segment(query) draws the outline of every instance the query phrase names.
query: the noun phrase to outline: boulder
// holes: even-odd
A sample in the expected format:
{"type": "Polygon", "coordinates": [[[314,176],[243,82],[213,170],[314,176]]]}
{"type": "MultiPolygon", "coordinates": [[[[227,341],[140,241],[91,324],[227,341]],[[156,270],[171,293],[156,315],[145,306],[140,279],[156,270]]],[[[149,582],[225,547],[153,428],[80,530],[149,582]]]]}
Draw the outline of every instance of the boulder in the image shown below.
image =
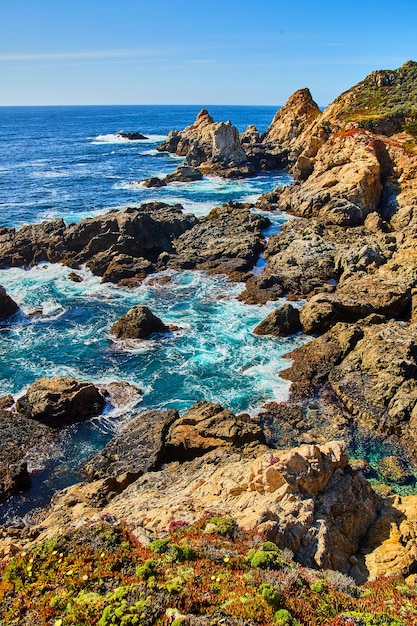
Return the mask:
{"type": "Polygon", "coordinates": [[[113,325],[110,330],[111,335],[118,339],[148,339],[154,333],[161,333],[168,332],[169,328],[156,316],[151,312],[149,308],[143,305],[137,305],[133,307],[116,322],[113,325]]]}
{"type": "Polygon", "coordinates": [[[27,417],[53,427],[58,427],[62,425],[86,419],[100,413],[104,407],[106,401],[97,388],[92,383],[82,382],[70,377],[56,377],[38,379],[32,384],[24,395],[17,400],[16,405],[17,411],[27,417]]]}
{"type": "Polygon", "coordinates": [[[299,311],[289,303],[287,303],[273,311],[261,322],[256,327],[253,332],[258,335],[272,335],[278,337],[283,337],[297,333],[301,330],[299,311]]]}
{"type": "Polygon", "coordinates": [[[16,303],[6,292],[6,291],[2,285],[0,285],[0,320],[6,319],[10,317],[19,311],[19,307],[16,303]]]}

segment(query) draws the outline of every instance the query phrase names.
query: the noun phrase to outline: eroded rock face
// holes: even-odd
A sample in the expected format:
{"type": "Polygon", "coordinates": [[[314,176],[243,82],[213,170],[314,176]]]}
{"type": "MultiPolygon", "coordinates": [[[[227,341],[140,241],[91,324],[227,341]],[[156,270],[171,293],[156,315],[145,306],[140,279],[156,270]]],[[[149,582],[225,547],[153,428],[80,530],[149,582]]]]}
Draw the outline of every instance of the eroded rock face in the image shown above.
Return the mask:
{"type": "Polygon", "coordinates": [[[104,407],[105,401],[97,388],[91,383],[82,382],[72,378],[55,376],[54,378],[43,378],[36,381],[31,385],[25,395],[18,399],[16,406],[18,412],[29,418],[54,427],[85,419],[100,413],[104,407]]]}
{"type": "Polygon", "coordinates": [[[16,313],[20,309],[16,303],[6,292],[6,291],[2,285],[0,285],[0,320],[4,320],[10,317],[16,313]]]}
{"type": "Polygon", "coordinates": [[[343,226],[354,226],[363,224],[367,215],[375,211],[378,205],[382,188],[381,181],[381,167],[372,137],[364,132],[351,135],[334,134],[317,153],[312,173],[305,182],[284,188],[279,200],[279,208],[293,214],[305,217],[317,217],[325,224],[333,224],[343,226]]]}
{"type": "Polygon", "coordinates": [[[174,182],[192,182],[202,180],[203,176],[199,169],[186,164],[180,164],[176,170],[162,179],[155,176],[145,180],[143,184],[147,187],[161,187],[165,186],[169,183],[174,182]]]}
{"type": "Polygon", "coordinates": [[[154,333],[161,333],[168,332],[169,328],[163,323],[161,319],[154,315],[149,308],[143,305],[136,305],[120,318],[110,329],[110,334],[119,339],[148,339],[154,333]]]}
{"type": "Polygon", "coordinates": [[[262,138],[264,143],[274,143],[278,145],[281,150],[291,151],[291,148],[295,141],[311,124],[321,112],[317,105],[312,98],[310,91],[307,88],[299,90],[292,95],[287,102],[275,115],[269,127],[262,138]]]}

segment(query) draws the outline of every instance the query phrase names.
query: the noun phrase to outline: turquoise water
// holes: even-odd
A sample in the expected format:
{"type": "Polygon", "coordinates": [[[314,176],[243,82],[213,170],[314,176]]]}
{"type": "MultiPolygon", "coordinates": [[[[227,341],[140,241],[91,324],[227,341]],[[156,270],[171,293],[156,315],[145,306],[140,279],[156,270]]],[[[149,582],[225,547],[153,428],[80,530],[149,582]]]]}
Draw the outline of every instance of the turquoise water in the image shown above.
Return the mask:
{"type": "MultiPolygon", "coordinates": [[[[101,384],[125,380],[143,390],[138,401],[122,410],[107,409],[104,415],[60,432],[46,448],[30,450],[27,459],[34,483],[29,494],[12,499],[0,508],[0,519],[10,520],[47,501],[56,489],[80,480],[77,470],[90,453],[101,448],[115,431],[137,410],[175,408],[181,412],[199,400],[217,402],[237,413],[246,411],[255,416],[266,401],[287,399],[289,386],[278,374],[289,363],[281,357],[305,339],[300,336],[281,340],[253,335],[253,329],[280,301],[261,306],[246,305],[236,300],[244,285],[231,283],[223,276],[208,276],[201,272],[165,272],[168,282],[154,284],[152,275],[139,287],[129,290],[103,283],[83,267],[78,273],[84,278],[79,284],[68,279],[69,268],[44,262],[33,268],[15,268],[0,271],[0,282],[23,310],[10,324],[0,324],[0,393],[20,396],[34,380],[43,376],[66,375],[101,384]],[[113,342],[108,332],[112,324],[134,304],[145,304],[167,324],[177,325],[179,330],[149,341],[113,342]]],[[[161,189],[146,189],[140,182],[152,175],[164,175],[174,170],[182,159],[155,151],[156,147],[171,128],[182,128],[193,121],[200,107],[43,107],[3,109],[0,118],[0,226],[16,226],[61,216],[69,223],[116,208],[135,206],[151,199],[183,204],[184,210],[205,216],[213,207],[230,200],[253,201],[261,194],[292,180],[284,170],[233,182],[214,177],[187,184],[177,183],[161,189]],[[115,136],[121,130],[140,131],[149,137],[145,142],[132,142],[115,136]]],[[[267,127],[275,111],[269,107],[214,107],[212,113],[217,120],[231,119],[242,131],[248,123],[256,123],[261,131],[267,127]]],[[[264,235],[278,231],[286,217],[272,214],[272,225],[264,235]]],[[[254,271],[262,271],[262,258],[254,271]]]]}

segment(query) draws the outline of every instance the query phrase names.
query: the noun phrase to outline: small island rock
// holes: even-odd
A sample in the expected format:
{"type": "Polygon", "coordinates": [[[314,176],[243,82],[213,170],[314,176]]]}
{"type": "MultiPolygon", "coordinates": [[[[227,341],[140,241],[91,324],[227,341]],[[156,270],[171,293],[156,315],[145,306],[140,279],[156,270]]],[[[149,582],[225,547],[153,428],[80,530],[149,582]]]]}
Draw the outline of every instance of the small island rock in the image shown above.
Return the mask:
{"type": "Polygon", "coordinates": [[[143,305],[136,305],[120,318],[111,328],[110,333],[118,339],[146,339],[154,333],[168,332],[169,328],[156,316],[151,312],[149,308],[143,305]]]}
{"type": "Polygon", "coordinates": [[[91,383],[79,381],[73,378],[56,376],[52,378],[42,378],[37,380],[30,386],[25,395],[18,399],[16,403],[17,411],[29,418],[55,427],[89,418],[100,413],[104,407],[106,401],[97,388],[91,383]]]}

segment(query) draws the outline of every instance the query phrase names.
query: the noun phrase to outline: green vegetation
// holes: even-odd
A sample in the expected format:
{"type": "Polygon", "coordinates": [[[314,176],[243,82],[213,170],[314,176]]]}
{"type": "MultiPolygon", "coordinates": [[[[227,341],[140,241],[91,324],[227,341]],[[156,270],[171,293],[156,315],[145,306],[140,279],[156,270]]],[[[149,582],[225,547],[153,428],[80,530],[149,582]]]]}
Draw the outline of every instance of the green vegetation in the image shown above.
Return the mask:
{"type": "Polygon", "coordinates": [[[351,121],[358,122],[365,129],[389,135],[399,131],[404,130],[413,135],[417,134],[417,63],[411,61],[396,70],[375,71],[348,92],[349,103],[340,117],[345,121],[351,121]]]}
{"type": "Polygon", "coordinates": [[[282,551],[272,541],[263,542],[257,534],[240,531],[232,518],[207,518],[191,526],[181,524],[167,537],[155,540],[147,547],[140,545],[128,527],[97,522],[40,544],[35,548],[4,560],[0,565],[0,624],[37,624],[41,626],[106,626],[110,625],[167,626],[173,622],[179,624],[188,616],[205,616],[213,626],[223,621],[235,626],[345,626],[349,616],[362,626],[417,626],[417,591],[414,585],[398,576],[372,581],[358,589],[349,577],[337,572],[322,572],[319,579],[316,571],[304,569],[294,563],[288,551],[282,551]],[[223,531],[206,532],[209,524],[223,531]]]}

